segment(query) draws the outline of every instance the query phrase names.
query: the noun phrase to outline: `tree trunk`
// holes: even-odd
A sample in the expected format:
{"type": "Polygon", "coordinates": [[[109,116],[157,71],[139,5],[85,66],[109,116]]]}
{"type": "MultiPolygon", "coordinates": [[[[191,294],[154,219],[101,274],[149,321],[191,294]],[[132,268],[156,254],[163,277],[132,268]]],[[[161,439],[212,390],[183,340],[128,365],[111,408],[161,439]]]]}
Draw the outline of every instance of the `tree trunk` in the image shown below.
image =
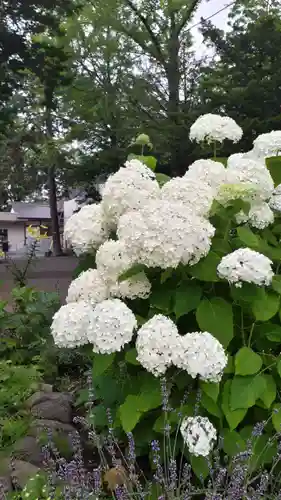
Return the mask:
{"type": "MultiPolygon", "coordinates": [[[[48,168],[48,180],[49,198],[49,202],[51,218],[52,235],[53,245],[53,251],[55,256],[61,256],[63,252],[62,251],[60,235],[60,230],[58,218],[57,197],[57,192],[55,174],[55,166],[53,158],[52,163],[48,168]]],[[[47,136],[48,140],[52,139],[53,135],[52,117],[50,108],[46,105],[46,124],[47,136]]]]}
{"type": "Polygon", "coordinates": [[[168,60],[166,64],[166,72],[168,83],[168,89],[169,93],[168,102],[168,116],[169,138],[170,136],[169,145],[171,160],[171,169],[174,174],[179,175],[181,168],[181,155],[180,150],[181,148],[179,131],[180,127],[180,117],[179,94],[180,79],[179,58],[179,50],[180,46],[179,39],[173,19],[171,19],[171,29],[168,47],[168,60]]]}

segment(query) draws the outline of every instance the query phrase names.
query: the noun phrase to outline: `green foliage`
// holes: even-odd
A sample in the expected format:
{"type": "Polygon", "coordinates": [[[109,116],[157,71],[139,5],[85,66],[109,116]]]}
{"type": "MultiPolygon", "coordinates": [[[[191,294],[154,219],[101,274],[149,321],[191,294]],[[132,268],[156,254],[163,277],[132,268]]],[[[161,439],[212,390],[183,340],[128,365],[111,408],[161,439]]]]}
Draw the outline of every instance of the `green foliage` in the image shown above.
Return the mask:
{"type": "Polygon", "coordinates": [[[263,363],[262,358],[251,349],[245,346],[240,349],[237,353],[235,357],[235,374],[244,376],[245,375],[252,375],[258,372],[261,368],[263,363]]]}
{"type": "Polygon", "coordinates": [[[34,363],[40,370],[43,375],[46,382],[63,386],[64,380],[77,377],[77,373],[82,373],[89,368],[91,362],[87,350],[77,349],[72,350],[59,348],[55,347],[50,331],[50,327],[54,313],[60,308],[60,300],[57,293],[50,293],[42,292],[26,287],[19,287],[12,290],[12,294],[14,305],[14,310],[8,313],[5,309],[5,303],[0,303],[0,326],[1,334],[0,353],[1,359],[5,359],[9,360],[16,365],[29,365],[34,363]]]}
{"type": "Polygon", "coordinates": [[[230,398],[230,406],[232,410],[243,409],[247,409],[255,405],[256,402],[262,395],[266,390],[266,383],[264,377],[261,375],[255,375],[251,376],[235,376],[232,381],[231,385],[230,398]]]}
{"type": "Polygon", "coordinates": [[[36,389],[41,376],[36,366],[26,366],[22,365],[18,366],[13,365],[11,361],[0,361],[0,383],[1,387],[0,392],[0,447],[2,452],[8,448],[16,441],[25,434],[29,424],[29,416],[24,410],[24,404],[26,400],[36,389]]]}
{"type": "Polygon", "coordinates": [[[247,412],[247,409],[233,409],[231,406],[230,395],[231,397],[231,380],[227,380],[224,385],[222,395],[222,409],[227,421],[230,430],[236,429],[237,427],[244,418],[247,412]]]}
{"type": "MultiPolygon", "coordinates": [[[[251,9],[244,11],[240,18],[240,22],[233,22],[232,27],[224,32],[208,22],[204,26],[203,31],[206,41],[211,43],[220,61],[217,65],[213,59],[201,76],[200,95],[204,103],[204,112],[219,112],[223,108],[227,114],[237,121],[244,131],[243,137],[239,144],[239,150],[248,151],[252,148],[252,140],[260,134],[280,129],[280,91],[276,92],[276,85],[278,89],[281,78],[278,49],[281,39],[280,6],[275,11],[270,7],[268,13],[265,8],[262,14],[258,7],[259,2],[251,1],[251,9]],[[260,101],[264,103],[263,110],[259,105],[260,101]],[[260,82],[256,86],[254,82],[260,82]]],[[[276,183],[280,183],[280,170],[274,160],[269,167],[276,183]]],[[[233,8],[238,9],[244,4],[250,4],[249,0],[235,3],[233,8]]],[[[230,146],[226,143],[221,154],[226,155],[230,154],[230,146]]],[[[273,2],[262,2],[271,6],[273,2]]]]}
{"type": "Polygon", "coordinates": [[[128,158],[129,160],[132,159],[136,159],[140,161],[153,171],[156,169],[157,162],[156,158],[152,156],[136,155],[131,154],[128,158]]]}
{"type": "Polygon", "coordinates": [[[100,376],[105,373],[112,364],[114,362],[115,354],[104,355],[100,354],[94,354],[93,364],[93,368],[92,373],[94,381],[96,379],[95,378],[100,376]]]}
{"type": "Polygon", "coordinates": [[[279,185],[281,182],[281,161],[280,157],[276,156],[277,157],[266,158],[266,164],[269,171],[273,179],[275,187],[279,185]]]}
{"type": "MultiPolygon", "coordinates": [[[[267,429],[268,436],[280,426],[278,409],[280,404],[279,394],[281,387],[281,361],[278,347],[281,339],[280,312],[280,275],[276,274],[270,288],[259,287],[245,283],[238,289],[217,277],[217,266],[223,256],[240,247],[245,246],[270,253],[276,249],[279,243],[275,241],[278,230],[278,223],[266,231],[251,230],[247,225],[237,227],[235,216],[242,206],[239,200],[225,208],[219,205],[213,205],[213,223],[217,226],[210,253],[197,264],[192,266],[180,266],[175,270],[148,269],[137,264],[121,276],[120,281],[144,271],[152,284],[151,294],[147,300],[130,301],[130,307],[135,313],[140,326],[156,314],[164,314],[175,322],[181,335],[196,331],[208,331],[220,341],[227,351],[229,358],[222,381],[217,384],[193,380],[187,373],[172,367],[167,371],[167,389],[173,411],[162,411],[162,392],[159,379],[144,370],[137,360],[137,354],[133,343],[114,355],[93,355],[93,382],[96,401],[92,417],[95,425],[103,435],[106,431],[107,421],[105,408],[110,408],[112,414],[114,431],[122,442],[126,433],[133,432],[138,454],[149,454],[148,439],[162,439],[166,425],[170,427],[170,440],[176,440],[179,453],[182,448],[182,439],[178,430],[181,417],[193,415],[196,404],[200,415],[207,416],[214,423],[220,435],[224,437],[224,452],[231,457],[244,450],[253,428],[261,420],[272,421],[272,426],[267,429]],[[201,394],[200,401],[196,403],[196,394],[199,388],[201,394]],[[186,390],[190,395],[186,401],[186,390]]],[[[257,441],[251,464],[253,470],[260,464],[272,459],[273,448],[269,446],[265,454],[262,450],[263,441],[257,441]]],[[[192,457],[184,451],[192,463],[193,471],[198,477],[207,477],[206,459],[192,457]]],[[[82,391],[76,404],[80,405],[87,400],[87,393],[82,391]]],[[[279,270],[277,258],[273,267],[279,270]]]]}
{"type": "MultiPolygon", "coordinates": [[[[42,356],[42,367],[44,366],[43,351],[47,352],[47,348],[52,346],[50,331],[50,325],[54,314],[59,307],[59,296],[55,293],[48,293],[36,291],[30,288],[24,287],[14,288],[12,294],[14,301],[14,311],[3,313],[0,318],[0,327],[3,333],[1,341],[1,356],[6,358],[17,364],[28,364],[38,356],[42,356]]],[[[50,366],[45,366],[46,372],[50,366]]]]}
{"type": "Polygon", "coordinates": [[[197,284],[192,282],[182,282],[175,292],[174,305],[173,310],[175,314],[177,319],[178,319],[182,316],[187,314],[191,311],[196,309],[199,305],[202,294],[201,286],[197,284]]]}
{"type": "Polygon", "coordinates": [[[252,304],[252,310],[256,320],[261,321],[268,321],[276,315],[279,310],[280,306],[280,296],[273,292],[267,291],[263,289],[259,289],[257,296],[254,300],[252,304]]]}
{"type": "Polygon", "coordinates": [[[201,301],[197,309],[196,314],[197,321],[199,326],[202,331],[207,331],[211,333],[226,347],[228,346],[233,337],[233,313],[231,304],[219,297],[214,297],[209,300],[205,299],[201,301]]]}
{"type": "Polygon", "coordinates": [[[39,379],[38,367],[32,366],[15,366],[9,361],[0,361],[0,379],[1,383],[0,400],[0,415],[3,416],[12,411],[16,408],[27,398],[37,385],[36,383],[39,379]]]}

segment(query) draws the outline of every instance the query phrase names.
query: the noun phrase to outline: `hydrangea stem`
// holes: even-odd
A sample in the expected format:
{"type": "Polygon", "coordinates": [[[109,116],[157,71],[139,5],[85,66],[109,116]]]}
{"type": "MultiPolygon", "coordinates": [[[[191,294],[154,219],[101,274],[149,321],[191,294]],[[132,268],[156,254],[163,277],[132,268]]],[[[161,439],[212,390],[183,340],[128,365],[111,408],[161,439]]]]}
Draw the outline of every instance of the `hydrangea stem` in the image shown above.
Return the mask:
{"type": "Polygon", "coordinates": [[[214,142],[214,158],[218,157],[217,156],[217,145],[215,140],[214,142]]]}

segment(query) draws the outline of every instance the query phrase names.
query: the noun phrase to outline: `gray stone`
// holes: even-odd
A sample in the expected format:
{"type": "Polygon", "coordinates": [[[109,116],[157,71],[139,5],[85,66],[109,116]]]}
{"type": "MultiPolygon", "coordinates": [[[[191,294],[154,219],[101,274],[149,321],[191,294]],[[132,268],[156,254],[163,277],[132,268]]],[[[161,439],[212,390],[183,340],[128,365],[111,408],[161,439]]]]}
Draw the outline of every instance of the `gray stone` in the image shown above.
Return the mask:
{"type": "Polygon", "coordinates": [[[26,407],[31,408],[36,405],[40,404],[46,401],[50,401],[56,404],[59,402],[63,404],[71,406],[73,402],[73,398],[71,395],[63,393],[52,392],[48,392],[41,390],[43,391],[38,391],[33,394],[26,402],[26,407]]]}
{"type": "Polygon", "coordinates": [[[46,430],[52,433],[61,433],[67,435],[76,434],[78,435],[77,431],[73,425],[52,420],[44,419],[37,419],[39,420],[34,420],[28,432],[29,435],[36,437],[38,437],[46,430]]]}
{"type": "Polygon", "coordinates": [[[11,478],[10,461],[7,459],[2,459],[0,462],[0,499],[5,498],[4,495],[12,491],[13,487],[11,478]]]}
{"type": "Polygon", "coordinates": [[[5,498],[5,496],[4,495],[13,491],[13,486],[12,481],[10,476],[1,476],[0,474],[0,499],[5,498]]]}
{"type": "Polygon", "coordinates": [[[15,484],[21,488],[25,488],[24,487],[30,478],[35,476],[39,471],[40,473],[40,468],[28,462],[20,460],[14,460],[13,462],[13,466],[12,479],[15,484]]]}
{"type": "Polygon", "coordinates": [[[15,443],[13,455],[16,459],[25,461],[37,466],[41,466],[43,458],[41,447],[35,437],[28,435],[21,439],[15,443]]]}
{"type": "Polygon", "coordinates": [[[53,386],[50,384],[41,383],[40,385],[39,383],[39,390],[46,393],[52,393],[53,391],[53,386]]]}
{"type": "Polygon", "coordinates": [[[38,441],[42,446],[46,444],[50,439],[55,446],[58,450],[61,456],[65,458],[71,458],[73,455],[73,440],[80,440],[79,435],[76,429],[72,425],[52,420],[39,419],[34,421],[29,431],[29,434],[32,434],[38,441]]]}
{"type": "Polygon", "coordinates": [[[48,399],[32,406],[31,411],[32,416],[36,418],[51,420],[59,421],[63,423],[72,423],[72,409],[68,402],[57,400],[59,401],[52,401],[48,399]]]}

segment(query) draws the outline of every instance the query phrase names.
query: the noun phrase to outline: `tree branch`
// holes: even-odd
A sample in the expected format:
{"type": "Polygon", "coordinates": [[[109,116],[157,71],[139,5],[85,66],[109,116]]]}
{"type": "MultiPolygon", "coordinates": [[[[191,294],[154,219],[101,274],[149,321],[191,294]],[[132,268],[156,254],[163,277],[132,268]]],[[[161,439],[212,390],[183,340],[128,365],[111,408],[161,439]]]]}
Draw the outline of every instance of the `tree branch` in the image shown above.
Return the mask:
{"type": "MultiPolygon", "coordinates": [[[[165,58],[161,48],[161,46],[158,38],[153,32],[146,17],[142,15],[142,14],[134,4],[131,0],[125,0],[126,3],[136,15],[144,26],[155,48],[155,50],[158,56],[158,60],[163,64],[165,64],[165,58]]],[[[129,31],[130,36],[144,49],[144,47],[147,51],[147,47],[146,47],[135,39],[134,38],[129,31]]]]}
{"type": "Polygon", "coordinates": [[[191,0],[191,4],[187,7],[186,8],[182,15],[182,19],[181,20],[176,28],[176,32],[178,36],[179,35],[186,24],[190,19],[193,13],[199,5],[201,1],[202,0],[191,0]]]}

